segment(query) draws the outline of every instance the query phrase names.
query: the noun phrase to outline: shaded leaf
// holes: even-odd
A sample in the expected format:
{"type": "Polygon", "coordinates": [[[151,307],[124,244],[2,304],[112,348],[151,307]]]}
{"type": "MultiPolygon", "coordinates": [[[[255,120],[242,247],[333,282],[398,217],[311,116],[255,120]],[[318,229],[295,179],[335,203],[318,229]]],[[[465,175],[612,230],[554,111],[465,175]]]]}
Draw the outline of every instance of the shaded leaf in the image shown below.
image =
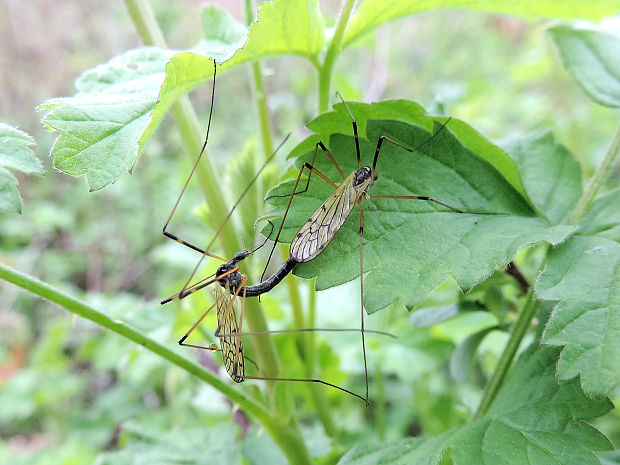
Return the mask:
{"type": "Polygon", "coordinates": [[[590,395],[597,396],[611,393],[620,380],[620,306],[619,302],[620,276],[620,244],[603,237],[576,235],[565,244],[549,252],[546,267],[536,283],[536,296],[541,299],[559,301],[553,312],[543,335],[543,343],[564,346],[558,366],[558,374],[561,379],[568,379],[579,375],[583,389],[590,395]]]}
{"type": "MultiPolygon", "coordinates": [[[[409,147],[415,147],[426,141],[415,153],[409,153],[387,142],[383,144],[377,166],[379,178],[369,191],[370,195],[427,195],[463,211],[495,213],[491,215],[459,214],[439,205],[419,200],[385,199],[363,200],[364,216],[364,238],[365,306],[370,313],[387,306],[398,299],[408,308],[418,303],[435,287],[450,275],[464,289],[469,289],[490,275],[496,265],[505,266],[521,247],[541,241],[557,244],[565,239],[575,228],[570,226],[551,226],[545,219],[535,217],[524,196],[494,168],[502,165],[507,173],[514,173],[516,181],[520,186],[515,166],[500,149],[481,155],[466,146],[450,132],[452,121],[429,142],[430,133],[421,127],[398,121],[365,119],[372,115],[374,105],[367,105],[359,116],[356,111],[361,105],[350,105],[366,137],[360,139],[363,163],[369,163],[380,135],[385,135],[409,147]]],[[[360,266],[359,231],[360,217],[357,208],[327,248],[315,260],[296,266],[294,273],[305,278],[317,276],[316,289],[323,289],[347,282],[359,276],[360,266]]],[[[283,229],[283,241],[289,241],[316,208],[333,192],[333,188],[315,175],[308,191],[295,197],[283,229]]],[[[319,138],[328,142],[329,149],[346,175],[357,168],[353,136],[327,132],[330,127],[345,128],[351,134],[350,120],[347,113],[332,112],[326,119],[340,119],[340,125],[319,127],[323,131],[309,138],[313,141],[319,138]]],[[[293,181],[288,181],[275,188],[268,196],[270,202],[278,208],[266,216],[274,218],[281,217],[293,187],[293,181]]],[[[323,154],[318,153],[316,167],[334,181],[340,180],[336,170],[323,154]]],[[[462,131],[464,123],[458,122],[459,132],[479,135],[472,130],[462,131]]],[[[428,125],[429,116],[421,115],[419,119],[424,126],[428,125]]],[[[410,114],[410,120],[418,119],[418,114],[410,114]]],[[[315,131],[318,126],[315,120],[311,126],[315,131]]],[[[398,107],[401,101],[390,103],[398,107]]],[[[403,105],[403,115],[409,105],[403,105]]]]}
{"type": "Polygon", "coordinates": [[[475,362],[478,348],[487,334],[495,328],[488,328],[471,335],[466,338],[457,346],[450,360],[449,368],[451,376],[458,382],[465,382],[475,362]]]}
{"type": "Polygon", "coordinates": [[[482,418],[429,439],[408,439],[380,444],[363,443],[355,447],[340,460],[339,465],[402,464],[439,464],[448,453],[456,465],[552,465],[574,464],[593,465],[600,463],[592,451],[611,450],[611,444],[603,434],[583,421],[603,415],[613,407],[609,400],[592,400],[584,396],[576,380],[559,383],[555,377],[555,365],[558,354],[558,348],[540,347],[535,344],[520,357],[489,410],[482,418]]]}
{"type": "Polygon", "coordinates": [[[620,243],[620,189],[596,200],[589,209],[580,222],[580,233],[588,235],[596,235],[599,237],[604,237],[620,243]]]}
{"type": "Polygon", "coordinates": [[[560,52],[564,66],[569,73],[590,98],[599,103],[606,106],[616,107],[620,106],[620,65],[617,58],[620,54],[620,38],[608,33],[592,30],[580,30],[567,26],[557,26],[550,29],[550,33],[560,52]]]}
{"type": "Polygon", "coordinates": [[[561,145],[556,143],[553,135],[549,132],[538,132],[508,143],[506,148],[519,167],[522,179],[529,196],[537,211],[553,223],[557,224],[568,220],[582,193],[580,166],[573,156],[561,145]]]}
{"type": "Polygon", "coordinates": [[[559,302],[555,307],[543,334],[543,341],[548,344],[564,346],[558,366],[558,375],[562,380],[580,376],[582,387],[589,394],[595,396],[611,393],[620,380],[620,308],[618,302],[618,292],[620,280],[620,234],[620,191],[616,191],[597,200],[581,220],[579,233],[564,244],[549,252],[546,267],[535,284],[536,296],[541,299],[559,302]]]}
{"type": "Polygon", "coordinates": [[[36,144],[33,138],[26,133],[20,130],[0,122],[0,211],[4,212],[21,213],[22,209],[22,200],[17,188],[18,183],[16,178],[8,171],[9,169],[22,172],[28,174],[35,174],[42,175],[44,171],[42,166],[31,147],[36,144]]]}

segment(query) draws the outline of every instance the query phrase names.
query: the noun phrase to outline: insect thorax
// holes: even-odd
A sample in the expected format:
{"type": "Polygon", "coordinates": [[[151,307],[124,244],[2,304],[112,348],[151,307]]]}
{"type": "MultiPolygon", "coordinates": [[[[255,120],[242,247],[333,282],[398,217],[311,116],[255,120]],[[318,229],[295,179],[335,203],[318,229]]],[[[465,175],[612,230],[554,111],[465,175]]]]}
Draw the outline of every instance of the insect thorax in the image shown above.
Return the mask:
{"type": "Polygon", "coordinates": [[[372,170],[370,166],[364,166],[361,168],[356,172],[355,171],[354,180],[354,186],[356,187],[361,185],[370,180],[372,175],[372,170]]]}
{"type": "Polygon", "coordinates": [[[230,290],[234,293],[238,288],[241,284],[242,280],[242,275],[239,271],[229,272],[237,266],[233,259],[231,261],[218,267],[216,274],[216,279],[227,273],[230,273],[218,280],[219,284],[223,287],[230,290]]]}

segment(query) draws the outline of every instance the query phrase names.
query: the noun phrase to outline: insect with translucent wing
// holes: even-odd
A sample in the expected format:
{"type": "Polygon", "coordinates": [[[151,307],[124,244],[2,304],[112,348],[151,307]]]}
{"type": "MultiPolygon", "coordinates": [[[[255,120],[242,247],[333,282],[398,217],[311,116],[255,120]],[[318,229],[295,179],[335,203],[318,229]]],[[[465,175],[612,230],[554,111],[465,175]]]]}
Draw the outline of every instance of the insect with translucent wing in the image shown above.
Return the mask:
{"type": "MultiPolygon", "coordinates": [[[[240,263],[259,249],[265,242],[251,251],[238,252],[232,259],[228,261],[210,252],[211,248],[242,199],[274,156],[278,149],[268,158],[235,203],[209,244],[204,250],[186,241],[167,231],[170,222],[206,148],[213,109],[215,82],[214,76],[211,106],[205,141],[176,202],[163,228],[164,235],[202,254],[201,258],[181,290],[173,296],[162,300],[162,304],[185,297],[201,289],[214,284],[216,289],[216,302],[210,306],[180,340],[180,345],[213,351],[221,351],[227,372],[236,383],[248,379],[277,380],[320,383],[340,390],[363,400],[367,399],[339,386],[319,379],[282,378],[259,376],[248,376],[245,372],[245,361],[241,336],[311,331],[360,331],[356,329],[323,329],[313,328],[245,333],[242,332],[242,327],[246,297],[258,295],[269,290],[278,283],[251,288],[246,285],[247,277],[240,272],[240,263]],[[187,339],[215,306],[218,323],[216,334],[220,341],[220,347],[216,344],[202,345],[186,342],[187,339]],[[205,255],[226,262],[218,268],[216,273],[195,283],[190,284],[205,255]],[[241,307],[240,318],[237,320],[237,309],[239,302],[241,307]]],[[[368,331],[389,336],[389,334],[375,331],[368,331]]]]}
{"type": "Polygon", "coordinates": [[[360,285],[360,308],[361,332],[366,388],[366,399],[368,403],[368,377],[365,336],[364,313],[364,290],[363,286],[364,272],[363,236],[364,226],[364,213],[361,202],[366,199],[398,199],[421,200],[433,203],[457,213],[464,213],[474,215],[493,215],[497,213],[468,211],[454,207],[428,196],[414,195],[383,195],[371,196],[367,192],[379,177],[376,168],[383,143],[388,142],[408,152],[413,152],[434,139],[449,123],[450,117],[429,137],[413,148],[408,147],[385,135],[381,135],[377,141],[372,165],[362,166],[357,122],[347,104],[340,98],[350,117],[353,130],[357,160],[357,170],[346,176],[324,143],[320,140],[315,143],[311,163],[304,162],[295,182],[292,193],[288,195],[272,195],[271,197],[288,197],[288,202],[269,256],[270,260],[281,233],[294,197],[307,191],[310,184],[311,175],[315,174],[332,186],[334,191],[316,210],[301,227],[291,240],[288,258],[282,266],[272,277],[260,284],[247,289],[253,291],[263,291],[274,286],[298,264],[312,261],[322,252],[343,226],[346,220],[357,206],[360,212],[359,241],[360,285]],[[324,153],[342,178],[342,182],[338,184],[331,181],[328,176],[315,168],[317,153],[319,149],[324,153]],[[305,188],[297,191],[305,169],[308,173],[305,188]]]}

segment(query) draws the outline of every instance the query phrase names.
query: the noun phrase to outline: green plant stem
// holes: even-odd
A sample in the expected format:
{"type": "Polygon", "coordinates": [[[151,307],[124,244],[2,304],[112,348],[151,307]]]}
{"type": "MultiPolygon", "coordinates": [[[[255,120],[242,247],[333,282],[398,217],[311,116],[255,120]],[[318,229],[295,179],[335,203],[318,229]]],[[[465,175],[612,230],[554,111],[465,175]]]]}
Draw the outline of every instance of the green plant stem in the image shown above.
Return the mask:
{"type": "Polygon", "coordinates": [[[575,224],[580,220],[588,209],[601,187],[607,179],[617,159],[620,152],[620,125],[614,135],[610,146],[603,161],[597,168],[586,190],[580,199],[570,219],[571,224],[575,224]]]}
{"type": "MultiPolygon", "coordinates": [[[[219,185],[217,173],[205,152],[197,171],[197,176],[211,214],[212,225],[216,229],[223,224],[228,213],[219,185]]],[[[201,148],[202,140],[202,135],[196,114],[187,96],[183,95],[171,107],[171,111],[178,124],[186,150],[192,161],[201,148]]],[[[167,48],[166,42],[149,5],[145,0],[125,0],[126,5],[138,32],[145,45],[153,45],[163,48],[167,48]]],[[[278,363],[272,339],[265,334],[251,338],[261,367],[261,371],[268,376],[277,376],[278,370],[278,363]]],[[[253,298],[246,302],[246,320],[252,332],[263,332],[267,331],[266,321],[259,305],[253,298]]],[[[227,256],[231,257],[242,248],[237,240],[239,236],[233,227],[232,223],[228,222],[218,237],[227,256]]]]}
{"type": "Polygon", "coordinates": [[[33,277],[24,274],[0,263],[0,278],[62,307],[68,311],[93,322],[143,346],[147,349],[194,375],[211,385],[237,403],[245,410],[256,415],[269,415],[265,408],[221,380],[200,366],[135,330],[119,320],[114,320],[84,303],[53,287],[33,277]]]}
{"type": "MultiPolygon", "coordinates": [[[[261,137],[265,159],[273,152],[273,145],[271,127],[269,118],[269,114],[263,76],[260,61],[256,61],[251,64],[251,72],[253,84],[253,92],[258,114],[261,133],[261,137]]],[[[244,0],[246,25],[247,23],[248,27],[253,19],[253,4],[252,0],[244,0]]]]}
{"type": "MultiPolygon", "coordinates": [[[[333,438],[337,436],[338,432],[329,409],[329,404],[326,399],[325,394],[325,387],[321,386],[316,383],[307,383],[311,393],[318,417],[322,424],[327,435],[333,438]]],[[[299,280],[293,275],[286,277],[286,282],[293,309],[294,323],[297,328],[309,328],[314,327],[314,323],[306,322],[303,316],[303,310],[299,290],[299,280]]],[[[307,332],[305,333],[300,333],[300,339],[302,350],[302,356],[304,363],[305,377],[310,379],[315,378],[314,363],[315,365],[314,348],[314,342],[315,336],[313,332],[307,332]]],[[[281,247],[288,253],[288,246],[281,247]]]]}
{"type": "MultiPolygon", "coordinates": [[[[256,101],[261,133],[261,138],[265,157],[269,156],[273,151],[270,121],[262,70],[259,62],[254,62],[251,66],[252,78],[254,86],[254,97],[256,101]]],[[[328,436],[335,438],[338,433],[326,400],[324,387],[314,383],[308,383],[318,416],[328,436]]],[[[314,327],[304,323],[303,310],[299,293],[299,280],[291,274],[286,281],[289,298],[292,303],[295,323],[299,327],[314,327]]],[[[314,378],[314,333],[303,333],[301,335],[302,347],[304,347],[305,377],[314,378]]],[[[252,0],[245,0],[246,24],[250,24],[253,14],[252,0]]],[[[283,256],[288,254],[288,246],[282,246],[282,252],[283,256]]]]}
{"type": "Polygon", "coordinates": [[[283,424],[259,403],[223,381],[197,364],[176,353],[152,339],[137,331],[119,320],[114,320],[86,304],[51,286],[33,277],[26,275],[0,263],[0,278],[62,307],[68,311],[91,321],[136,343],[212,386],[226,396],[261,423],[291,461],[297,463],[312,463],[299,432],[288,424],[283,424]]]}
{"type": "Polygon", "coordinates": [[[385,402],[385,386],[383,372],[381,364],[377,363],[375,367],[375,371],[376,399],[374,403],[376,423],[377,438],[380,442],[384,442],[386,438],[386,432],[387,430],[386,425],[385,402]]]}
{"type": "Polygon", "coordinates": [[[323,63],[319,68],[319,84],[318,88],[319,94],[319,113],[323,113],[327,111],[329,106],[329,100],[331,81],[334,65],[337,57],[341,50],[344,33],[354,5],[356,0],[345,0],[336,26],[335,32],[328,47],[323,63]]]}
{"type": "Polygon", "coordinates": [[[495,370],[491,378],[487,384],[477,411],[474,416],[474,419],[479,419],[487,412],[502,385],[511,365],[515,355],[529,327],[538,307],[538,303],[533,296],[533,289],[531,289],[528,295],[525,305],[521,312],[510,337],[499,360],[495,370]]]}

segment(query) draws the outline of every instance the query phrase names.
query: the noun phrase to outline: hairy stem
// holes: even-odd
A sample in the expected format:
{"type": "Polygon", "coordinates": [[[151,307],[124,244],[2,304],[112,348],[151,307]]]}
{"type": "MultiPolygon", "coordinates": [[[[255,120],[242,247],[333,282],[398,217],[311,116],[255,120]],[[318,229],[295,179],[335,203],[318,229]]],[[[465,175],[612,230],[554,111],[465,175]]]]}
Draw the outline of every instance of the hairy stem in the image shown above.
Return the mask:
{"type": "Polygon", "coordinates": [[[227,396],[246,411],[256,416],[261,416],[269,414],[264,407],[238,390],[227,384],[214,375],[195,363],[176,353],[152,339],[137,331],[118,319],[114,320],[90,306],[58,289],[33,277],[22,273],[0,263],[0,278],[62,307],[68,311],[81,317],[87,319],[140,345],[152,352],[167,360],[209,384],[227,396]]]}
{"type": "MultiPolygon", "coordinates": [[[[228,212],[221,192],[219,188],[218,175],[207,156],[203,156],[197,171],[200,184],[210,211],[212,222],[215,228],[219,227],[224,221],[228,212]]],[[[189,156],[193,161],[199,152],[202,141],[202,135],[195,112],[188,97],[184,95],[172,105],[171,110],[179,126],[182,138],[189,156]]],[[[143,41],[147,45],[152,45],[167,48],[166,43],[149,4],[144,0],[125,0],[129,12],[143,41]]],[[[255,336],[252,341],[263,372],[269,376],[277,376],[278,364],[273,342],[268,336],[255,336]]],[[[246,303],[246,314],[248,325],[253,332],[263,332],[267,331],[266,321],[259,305],[253,298],[246,303]]],[[[221,232],[219,239],[227,256],[232,257],[236,252],[241,250],[237,234],[230,221],[221,232]]]]}
{"type": "Polygon", "coordinates": [[[533,289],[530,289],[525,305],[521,312],[510,337],[499,360],[494,372],[486,387],[477,411],[474,416],[474,419],[479,419],[487,412],[501,387],[511,365],[515,355],[529,327],[538,307],[538,303],[533,296],[533,289]]]}
{"type": "Polygon", "coordinates": [[[583,216],[588,209],[595,197],[601,187],[607,179],[620,153],[620,125],[614,135],[610,146],[603,161],[597,168],[586,190],[580,199],[569,221],[573,224],[578,222],[583,216]]]}
{"type": "MultiPolygon", "coordinates": [[[[251,64],[251,73],[253,85],[253,93],[257,108],[261,133],[261,139],[263,147],[264,157],[268,157],[273,151],[272,133],[270,124],[268,107],[261,65],[259,61],[256,61],[251,64]]],[[[244,0],[245,14],[246,24],[249,26],[253,18],[253,13],[254,9],[252,0],[244,0]]]]}
{"type": "MultiPolygon", "coordinates": [[[[327,399],[326,400],[324,386],[321,386],[316,383],[308,383],[308,384],[318,416],[328,436],[335,438],[337,434],[337,429],[333,420],[327,399]]],[[[314,319],[310,314],[308,319],[303,318],[303,310],[299,292],[299,279],[293,275],[286,277],[286,282],[291,300],[293,311],[295,326],[299,328],[310,328],[314,327],[314,319]]],[[[316,378],[315,367],[315,351],[314,344],[315,336],[314,332],[307,332],[300,335],[300,347],[302,347],[302,358],[304,363],[305,377],[309,379],[316,378]]],[[[281,247],[288,253],[288,246],[281,247]]]]}
{"type": "Polygon", "coordinates": [[[323,64],[319,68],[319,84],[318,88],[319,94],[319,113],[323,113],[327,111],[329,106],[329,100],[331,81],[334,65],[337,57],[341,50],[344,33],[354,5],[356,0],[344,0],[343,6],[337,23],[334,35],[331,40],[327,50],[323,64]]]}

